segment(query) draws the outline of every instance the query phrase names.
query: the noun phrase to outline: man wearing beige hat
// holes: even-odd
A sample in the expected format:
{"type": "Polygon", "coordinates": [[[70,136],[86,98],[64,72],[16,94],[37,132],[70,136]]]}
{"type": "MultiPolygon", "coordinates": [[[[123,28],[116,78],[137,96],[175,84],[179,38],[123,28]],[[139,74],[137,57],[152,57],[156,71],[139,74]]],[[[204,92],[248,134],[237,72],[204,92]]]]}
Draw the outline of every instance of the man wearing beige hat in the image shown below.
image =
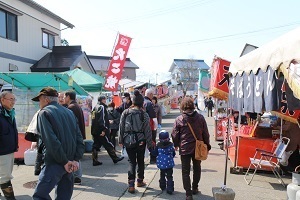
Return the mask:
{"type": "Polygon", "coordinates": [[[44,143],[46,148],[44,161],[45,165],[41,171],[37,185],[33,195],[33,200],[47,199],[51,199],[49,194],[56,185],[56,199],[71,199],[73,191],[73,172],[78,170],[78,161],[83,157],[84,149],[85,151],[82,135],[74,115],[72,111],[58,104],[58,93],[54,88],[46,87],[41,90],[37,96],[32,99],[34,101],[38,101],[41,109],[37,118],[37,131],[41,134],[41,138],[44,143]]]}

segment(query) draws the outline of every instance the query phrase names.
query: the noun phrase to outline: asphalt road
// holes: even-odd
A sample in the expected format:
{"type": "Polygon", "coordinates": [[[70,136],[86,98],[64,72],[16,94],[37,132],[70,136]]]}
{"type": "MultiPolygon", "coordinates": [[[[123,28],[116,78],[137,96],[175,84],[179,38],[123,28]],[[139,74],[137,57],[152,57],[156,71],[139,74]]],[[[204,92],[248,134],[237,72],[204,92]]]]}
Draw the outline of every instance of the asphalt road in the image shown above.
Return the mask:
{"type": "MultiPolygon", "coordinates": [[[[83,200],[90,199],[90,200],[125,199],[185,199],[185,192],[182,185],[180,157],[177,152],[175,159],[176,166],[174,168],[175,193],[171,195],[161,191],[159,187],[159,171],[155,165],[148,165],[145,172],[145,181],[149,184],[143,188],[136,188],[137,192],[134,194],[127,193],[127,177],[128,163],[126,159],[114,165],[106,151],[102,150],[99,156],[104,165],[99,166],[92,166],[92,159],[90,153],[85,153],[82,163],[83,170],[82,185],[74,187],[72,199],[77,200],[83,200]]],[[[286,191],[272,174],[260,174],[255,176],[254,180],[250,186],[245,183],[243,175],[234,174],[230,174],[228,169],[226,186],[235,190],[237,200],[282,200],[287,198],[286,191]]],[[[214,129],[214,121],[211,116],[210,118],[206,118],[211,138],[212,149],[207,160],[202,162],[202,173],[199,188],[202,194],[194,195],[194,199],[209,200],[213,200],[212,187],[220,187],[224,184],[225,164],[225,157],[224,152],[219,148],[218,143],[214,141],[213,137],[214,129]]],[[[23,186],[25,185],[35,187],[28,182],[36,181],[38,177],[33,175],[34,167],[23,165],[15,165],[13,173],[14,178],[12,181],[17,200],[30,200],[34,190],[23,186]]],[[[171,132],[175,118],[180,114],[178,110],[172,110],[171,113],[163,117],[162,129],[171,132]]],[[[284,180],[287,184],[291,182],[291,177],[285,177],[284,180]]],[[[52,191],[51,196],[54,200],[54,191],[52,191]]],[[[228,165],[231,166],[230,160],[228,165]]],[[[5,198],[0,197],[1,200],[5,198]]]]}

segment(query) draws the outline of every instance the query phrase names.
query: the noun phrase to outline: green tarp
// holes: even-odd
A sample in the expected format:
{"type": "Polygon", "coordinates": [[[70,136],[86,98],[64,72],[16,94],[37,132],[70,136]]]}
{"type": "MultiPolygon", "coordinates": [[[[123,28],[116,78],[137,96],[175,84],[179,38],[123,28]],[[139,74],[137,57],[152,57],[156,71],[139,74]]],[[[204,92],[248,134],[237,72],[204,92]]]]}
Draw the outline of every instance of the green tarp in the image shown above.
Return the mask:
{"type": "Polygon", "coordinates": [[[20,89],[34,91],[38,92],[43,88],[49,86],[53,87],[59,91],[63,91],[73,89],[77,94],[87,96],[88,92],[92,92],[101,91],[102,85],[104,80],[101,76],[80,70],[81,69],[75,69],[73,70],[59,73],[47,72],[0,72],[0,78],[6,82],[20,89]]]}
{"type": "Polygon", "coordinates": [[[20,89],[34,91],[39,91],[43,88],[48,86],[53,87],[57,90],[60,91],[68,90],[69,89],[73,89],[77,94],[82,95],[88,95],[88,93],[81,87],[75,82],[73,80],[73,83],[69,85],[69,81],[70,77],[66,74],[55,73],[33,72],[29,73],[25,72],[18,72],[20,73],[12,72],[3,72],[1,73],[0,74],[0,79],[1,79],[10,84],[20,89]]]}
{"type": "Polygon", "coordinates": [[[73,80],[85,90],[89,92],[97,92],[102,90],[102,86],[104,82],[104,78],[96,74],[95,74],[88,72],[83,71],[79,69],[74,69],[74,70],[63,72],[62,73],[68,74],[73,80]]]}

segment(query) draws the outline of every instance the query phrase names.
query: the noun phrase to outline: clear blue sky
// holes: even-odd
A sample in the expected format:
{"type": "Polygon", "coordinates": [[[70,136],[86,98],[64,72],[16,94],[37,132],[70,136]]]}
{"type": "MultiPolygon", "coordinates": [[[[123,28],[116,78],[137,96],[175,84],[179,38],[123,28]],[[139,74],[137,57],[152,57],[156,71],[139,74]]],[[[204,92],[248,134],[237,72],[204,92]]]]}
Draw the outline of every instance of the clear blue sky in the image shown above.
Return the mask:
{"type": "Polygon", "coordinates": [[[132,61],[140,67],[137,79],[142,81],[149,80],[155,83],[155,73],[158,73],[158,82],[163,81],[167,78],[168,71],[174,59],[203,59],[210,67],[214,54],[230,61],[238,58],[246,43],[254,45],[259,47],[287,32],[296,28],[300,25],[300,1],[294,0],[254,0],[248,1],[240,0],[125,0],[43,0],[35,0],[35,1],[76,26],[74,29],[67,29],[62,31],[62,38],[66,38],[70,45],[82,45],[83,50],[89,55],[110,56],[118,32],[133,38],[128,54],[132,61]]]}

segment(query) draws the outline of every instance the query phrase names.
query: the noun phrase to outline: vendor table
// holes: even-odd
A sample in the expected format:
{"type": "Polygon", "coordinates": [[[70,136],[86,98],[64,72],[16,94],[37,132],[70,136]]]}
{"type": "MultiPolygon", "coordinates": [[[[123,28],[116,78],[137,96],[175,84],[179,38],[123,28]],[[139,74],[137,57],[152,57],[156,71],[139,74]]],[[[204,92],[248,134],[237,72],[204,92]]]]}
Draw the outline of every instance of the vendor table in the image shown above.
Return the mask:
{"type": "MultiPolygon", "coordinates": [[[[274,143],[274,139],[261,138],[253,137],[238,136],[238,142],[239,142],[237,151],[237,155],[236,160],[237,158],[236,166],[244,168],[242,169],[246,169],[248,168],[250,164],[250,160],[249,158],[254,156],[255,153],[257,148],[266,150],[267,151],[271,151],[274,143]]],[[[234,166],[235,159],[235,155],[236,151],[235,150],[236,146],[229,147],[229,151],[228,155],[234,166]]],[[[270,169],[268,168],[261,168],[261,170],[265,170],[270,171],[270,169]]]]}

